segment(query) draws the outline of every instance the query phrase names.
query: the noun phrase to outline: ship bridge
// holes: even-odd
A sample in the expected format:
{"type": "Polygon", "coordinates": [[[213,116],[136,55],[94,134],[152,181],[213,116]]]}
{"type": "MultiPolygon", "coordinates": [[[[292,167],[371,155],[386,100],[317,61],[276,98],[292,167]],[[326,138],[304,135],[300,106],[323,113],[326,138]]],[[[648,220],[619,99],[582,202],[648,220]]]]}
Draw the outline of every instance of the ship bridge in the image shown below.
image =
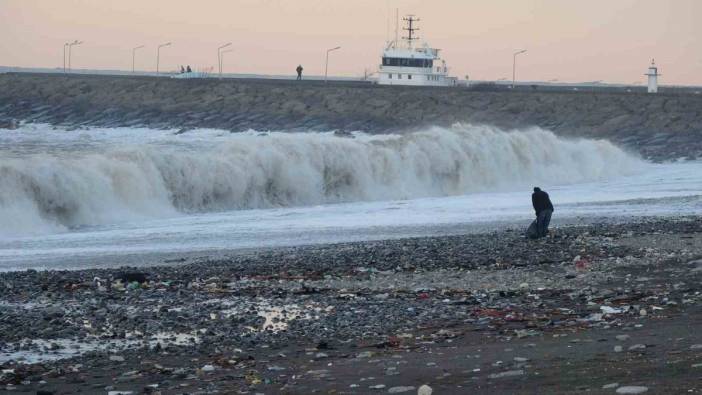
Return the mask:
{"type": "Polygon", "coordinates": [[[418,29],[415,23],[419,21],[411,15],[403,19],[407,22],[407,27],[403,29],[409,32],[404,39],[404,45],[399,44],[396,40],[389,43],[383,51],[381,65],[379,66],[378,83],[385,85],[416,85],[439,86],[456,86],[457,78],[448,76],[448,68],[444,60],[439,57],[439,49],[432,48],[426,43],[421,46],[415,46],[414,42],[419,39],[415,33],[418,29]]]}

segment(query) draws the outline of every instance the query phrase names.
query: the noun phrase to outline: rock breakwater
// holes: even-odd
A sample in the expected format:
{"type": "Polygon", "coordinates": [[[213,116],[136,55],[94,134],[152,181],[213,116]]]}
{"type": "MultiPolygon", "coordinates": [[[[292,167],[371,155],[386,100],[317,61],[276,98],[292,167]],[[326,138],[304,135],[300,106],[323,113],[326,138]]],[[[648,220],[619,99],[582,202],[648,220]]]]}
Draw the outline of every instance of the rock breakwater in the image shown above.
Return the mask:
{"type": "Polygon", "coordinates": [[[331,83],[327,85],[312,81],[250,80],[239,79],[177,80],[149,77],[22,74],[0,74],[0,118],[76,127],[82,126],[176,128],[210,127],[236,132],[249,129],[264,130],[306,131],[353,130],[375,133],[411,131],[430,125],[445,126],[458,122],[483,123],[505,128],[541,127],[567,137],[605,138],[636,151],[653,160],[702,157],[702,96],[691,94],[670,94],[648,95],[637,93],[535,92],[485,92],[459,88],[424,88],[377,86],[369,84],[331,83]]]}

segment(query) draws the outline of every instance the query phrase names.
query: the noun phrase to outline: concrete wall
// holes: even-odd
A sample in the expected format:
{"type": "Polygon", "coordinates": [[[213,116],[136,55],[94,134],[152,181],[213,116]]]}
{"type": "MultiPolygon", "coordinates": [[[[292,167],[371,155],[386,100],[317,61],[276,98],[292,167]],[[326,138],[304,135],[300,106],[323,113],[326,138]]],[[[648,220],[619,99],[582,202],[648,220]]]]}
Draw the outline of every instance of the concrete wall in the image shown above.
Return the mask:
{"type": "Polygon", "coordinates": [[[158,128],[180,128],[209,127],[240,131],[250,128],[262,130],[361,130],[374,133],[411,131],[428,125],[448,125],[455,122],[487,123],[507,128],[538,126],[549,129],[562,136],[606,138],[635,150],[647,157],[660,160],[684,157],[702,157],[702,96],[694,94],[658,94],[591,92],[479,91],[462,88],[435,88],[382,86],[359,83],[267,80],[241,79],[176,80],[167,78],[143,77],[32,74],[2,74],[0,78],[0,118],[50,123],[74,127],[86,125],[101,126],[146,126],[158,128]]]}

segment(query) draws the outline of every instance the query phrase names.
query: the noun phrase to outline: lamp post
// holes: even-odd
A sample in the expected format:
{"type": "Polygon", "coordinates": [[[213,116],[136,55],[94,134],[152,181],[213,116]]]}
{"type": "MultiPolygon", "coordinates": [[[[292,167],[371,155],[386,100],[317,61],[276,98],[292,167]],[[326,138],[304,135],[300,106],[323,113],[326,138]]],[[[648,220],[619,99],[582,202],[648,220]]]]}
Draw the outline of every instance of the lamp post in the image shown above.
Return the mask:
{"type": "Polygon", "coordinates": [[[326,84],[327,83],[328,73],[328,67],[329,53],[333,51],[337,50],[341,48],[342,47],[338,46],[337,47],[329,49],[327,49],[326,54],[325,72],[325,76],[324,80],[326,84]]]}
{"type": "Polygon", "coordinates": [[[72,46],[79,45],[83,43],[82,41],[75,40],[75,41],[69,44],[68,45],[68,71],[70,74],[71,70],[71,62],[72,46]]]}
{"type": "Polygon", "coordinates": [[[139,45],[141,46],[134,47],[132,50],[132,69],[132,73],[136,72],[135,71],[135,54],[138,49],[144,48],[144,45],[139,45]]]}
{"type": "Polygon", "coordinates": [[[159,70],[160,54],[160,49],[163,47],[169,46],[173,43],[169,42],[167,43],[166,43],[158,45],[157,50],[156,72],[157,76],[159,74],[159,70]]]}
{"type": "Polygon", "coordinates": [[[66,73],[66,49],[69,45],[69,43],[64,43],[63,48],[63,72],[66,73]]]}
{"type": "Polygon", "coordinates": [[[232,45],[232,43],[230,42],[228,43],[227,43],[218,47],[218,57],[219,75],[220,80],[222,77],[222,52],[221,50],[227,47],[232,45]]]}
{"type": "Polygon", "coordinates": [[[516,74],[516,59],[517,55],[527,52],[527,50],[522,50],[515,52],[513,55],[513,75],[512,88],[513,90],[515,86],[516,74]]]}
{"type": "Polygon", "coordinates": [[[221,51],[219,61],[220,62],[219,65],[220,79],[222,78],[223,64],[224,54],[227,53],[232,52],[234,51],[230,49],[230,50],[221,51]]]}

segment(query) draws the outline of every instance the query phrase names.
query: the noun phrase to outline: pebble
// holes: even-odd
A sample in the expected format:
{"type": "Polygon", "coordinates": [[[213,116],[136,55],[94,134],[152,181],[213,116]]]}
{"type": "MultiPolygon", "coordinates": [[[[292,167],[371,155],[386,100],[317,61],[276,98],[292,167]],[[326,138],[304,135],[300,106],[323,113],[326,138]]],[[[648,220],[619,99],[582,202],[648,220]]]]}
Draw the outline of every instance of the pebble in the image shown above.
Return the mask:
{"type": "Polygon", "coordinates": [[[611,384],[606,384],[602,386],[602,389],[610,389],[617,388],[619,385],[619,383],[609,383],[611,384]]]}
{"type": "Polygon", "coordinates": [[[420,386],[417,392],[417,395],[432,395],[433,391],[433,389],[429,386],[425,384],[425,385],[420,386]]]}
{"type": "Polygon", "coordinates": [[[392,394],[403,393],[412,391],[416,390],[414,386],[395,386],[397,387],[393,387],[389,388],[388,393],[392,394]]]}
{"type": "Polygon", "coordinates": [[[646,345],[642,344],[636,344],[631,346],[627,349],[630,351],[643,350],[646,348],[646,345]]]}
{"type": "Polygon", "coordinates": [[[608,306],[600,306],[600,310],[605,314],[618,314],[622,313],[622,310],[608,306]]]}
{"type": "Polygon", "coordinates": [[[111,355],[110,357],[109,355],[109,360],[115,362],[124,362],[125,360],[126,359],[122,356],[116,355],[111,355]]]}
{"type": "Polygon", "coordinates": [[[616,339],[620,341],[625,341],[629,339],[630,337],[630,336],[625,334],[623,335],[618,335],[617,334],[616,339]]]}
{"type": "Polygon", "coordinates": [[[204,372],[211,372],[215,370],[215,367],[212,365],[207,364],[209,365],[205,365],[200,369],[204,372]]]}
{"type": "Polygon", "coordinates": [[[639,394],[644,393],[648,391],[648,388],[644,386],[622,386],[624,387],[619,387],[616,391],[617,394],[639,394]]]}
{"type": "Polygon", "coordinates": [[[618,353],[623,351],[623,347],[620,345],[618,345],[614,347],[614,352],[617,352],[618,353]]]}
{"type": "Polygon", "coordinates": [[[520,376],[524,374],[524,370],[510,370],[512,371],[508,371],[492,374],[491,373],[488,377],[491,379],[503,378],[520,376]]]}
{"type": "Polygon", "coordinates": [[[690,348],[691,350],[695,350],[702,349],[702,344],[693,344],[695,345],[691,345],[690,348]]]}
{"type": "Polygon", "coordinates": [[[379,384],[377,385],[369,386],[369,389],[383,389],[387,386],[383,384],[379,384]]]}

